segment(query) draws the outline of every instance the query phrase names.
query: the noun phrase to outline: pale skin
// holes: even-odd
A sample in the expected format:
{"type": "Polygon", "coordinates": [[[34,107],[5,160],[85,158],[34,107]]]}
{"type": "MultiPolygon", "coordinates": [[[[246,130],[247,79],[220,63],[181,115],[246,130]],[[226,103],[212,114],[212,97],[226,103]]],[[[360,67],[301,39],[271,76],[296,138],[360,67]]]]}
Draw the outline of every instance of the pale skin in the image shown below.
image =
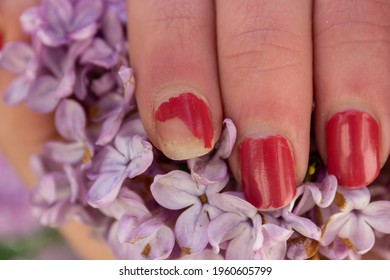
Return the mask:
{"type": "MultiPolygon", "coordinates": [[[[313,105],[315,99],[314,122],[316,138],[320,153],[326,163],[325,125],[335,112],[345,109],[354,109],[370,113],[378,123],[380,132],[379,160],[381,167],[389,157],[390,143],[390,1],[302,0],[297,1],[283,0],[274,1],[260,0],[165,0],[128,0],[129,14],[129,37],[134,38],[130,43],[130,56],[137,80],[136,96],[143,123],[153,144],[160,149],[163,145],[154,130],[155,122],[150,111],[166,92],[177,87],[195,88],[198,94],[208,102],[213,118],[216,139],[220,133],[223,117],[232,118],[238,130],[238,141],[250,133],[266,133],[274,130],[288,139],[293,154],[296,183],[301,184],[308,165],[310,124],[313,105]]],[[[52,138],[55,134],[51,115],[36,115],[22,106],[10,107],[0,103],[0,148],[27,184],[33,185],[35,179],[29,168],[28,157],[40,150],[43,141],[52,138]]],[[[83,258],[112,258],[105,246],[88,237],[88,229],[70,222],[61,231],[83,258]],[[85,241],[80,238],[76,231],[84,232],[85,241]]],[[[18,14],[27,6],[34,4],[31,0],[18,1],[18,6],[9,0],[3,0],[0,5],[0,17],[2,26],[11,27],[4,30],[6,41],[26,39],[18,25],[18,14]]],[[[239,179],[238,152],[236,146],[229,161],[233,171],[239,179]]],[[[0,72],[0,93],[4,90],[11,77],[9,73],[0,72]]]]}

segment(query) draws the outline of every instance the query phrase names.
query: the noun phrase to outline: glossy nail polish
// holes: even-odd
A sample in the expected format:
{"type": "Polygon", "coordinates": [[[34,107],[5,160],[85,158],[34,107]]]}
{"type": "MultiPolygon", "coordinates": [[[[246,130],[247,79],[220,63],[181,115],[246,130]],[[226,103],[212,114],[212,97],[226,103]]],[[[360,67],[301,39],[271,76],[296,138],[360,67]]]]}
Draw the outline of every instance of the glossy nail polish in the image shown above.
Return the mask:
{"type": "Polygon", "coordinates": [[[174,159],[183,159],[198,156],[205,153],[211,149],[213,145],[214,129],[209,108],[205,101],[194,94],[187,92],[170,98],[166,101],[160,104],[155,112],[156,129],[163,152],[167,152],[174,159]]]}
{"type": "Polygon", "coordinates": [[[372,182],[378,175],[380,170],[379,155],[379,141],[380,137],[378,124],[375,119],[367,113],[354,110],[348,110],[335,114],[328,122],[326,128],[327,162],[328,172],[336,176],[338,180],[339,185],[345,187],[356,188],[365,186],[372,182]]]}
{"type": "Polygon", "coordinates": [[[3,47],[4,43],[4,35],[0,27],[0,51],[3,47]]]}
{"type": "Polygon", "coordinates": [[[286,139],[280,135],[275,135],[262,138],[246,138],[241,144],[239,150],[239,155],[242,186],[246,200],[259,209],[268,210],[280,208],[288,204],[292,199],[296,192],[296,186],[293,157],[286,139]]]}

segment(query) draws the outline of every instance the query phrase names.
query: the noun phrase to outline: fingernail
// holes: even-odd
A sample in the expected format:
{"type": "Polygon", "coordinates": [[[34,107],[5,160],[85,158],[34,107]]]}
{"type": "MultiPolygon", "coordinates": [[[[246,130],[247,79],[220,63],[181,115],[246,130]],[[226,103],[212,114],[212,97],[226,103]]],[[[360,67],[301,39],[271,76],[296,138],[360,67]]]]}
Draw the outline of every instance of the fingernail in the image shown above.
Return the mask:
{"type": "Polygon", "coordinates": [[[354,110],[348,110],[335,114],[328,122],[326,128],[327,162],[328,172],[336,176],[340,186],[354,188],[366,186],[374,180],[379,173],[380,168],[379,157],[379,127],[377,122],[367,113],[354,110]]]}
{"type": "Polygon", "coordinates": [[[155,112],[156,130],[160,147],[166,156],[172,159],[179,160],[188,159],[202,155],[210,151],[213,147],[214,133],[214,129],[210,111],[206,102],[191,92],[186,92],[170,98],[160,104],[155,112]]]}
{"type": "Polygon", "coordinates": [[[1,28],[1,25],[0,28],[0,51],[3,47],[4,43],[4,34],[1,28]]]}
{"type": "Polygon", "coordinates": [[[296,192],[296,187],[293,157],[287,141],[282,135],[274,135],[263,138],[247,138],[240,144],[239,152],[242,187],[246,200],[256,207],[260,209],[268,210],[280,208],[288,204],[292,199],[296,192]]]}

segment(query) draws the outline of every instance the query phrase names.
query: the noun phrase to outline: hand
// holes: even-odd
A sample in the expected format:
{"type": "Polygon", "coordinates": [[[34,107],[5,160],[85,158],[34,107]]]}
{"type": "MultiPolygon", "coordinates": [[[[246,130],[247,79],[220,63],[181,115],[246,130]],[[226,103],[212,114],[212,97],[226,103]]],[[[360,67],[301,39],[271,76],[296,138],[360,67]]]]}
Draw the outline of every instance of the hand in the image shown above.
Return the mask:
{"type": "Polygon", "coordinates": [[[319,150],[330,172],[338,178],[340,185],[352,188],[365,186],[374,180],[389,154],[390,98],[390,45],[390,7],[387,2],[330,0],[324,1],[260,1],[254,0],[180,1],[128,0],[129,16],[130,57],[137,83],[136,93],[140,114],[151,141],[171,159],[188,159],[208,152],[219,138],[223,117],[231,118],[238,129],[237,143],[230,160],[232,171],[242,186],[247,200],[260,209],[278,208],[288,204],[294,195],[296,186],[302,182],[308,165],[311,117],[314,99],[314,114],[313,125],[319,150]]]}

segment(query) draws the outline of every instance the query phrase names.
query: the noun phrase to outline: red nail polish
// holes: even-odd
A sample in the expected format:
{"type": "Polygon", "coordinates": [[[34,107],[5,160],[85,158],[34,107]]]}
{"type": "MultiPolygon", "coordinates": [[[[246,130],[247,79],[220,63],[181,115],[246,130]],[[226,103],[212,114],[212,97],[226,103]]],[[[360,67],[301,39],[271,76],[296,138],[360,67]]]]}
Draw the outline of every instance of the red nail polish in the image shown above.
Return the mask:
{"type": "Polygon", "coordinates": [[[336,176],[340,186],[354,188],[366,186],[376,178],[380,171],[379,156],[379,127],[377,123],[368,113],[352,110],[348,110],[334,115],[328,122],[326,128],[327,162],[328,172],[336,176]]]}
{"type": "Polygon", "coordinates": [[[173,118],[177,118],[184,122],[187,127],[196,138],[204,140],[204,148],[211,148],[214,131],[211,117],[209,109],[205,102],[192,93],[183,93],[175,97],[171,97],[168,101],[161,104],[155,113],[155,118],[157,121],[164,122],[173,118]]]}
{"type": "Polygon", "coordinates": [[[248,138],[243,141],[240,146],[239,151],[242,185],[246,200],[259,209],[275,209],[280,208],[288,204],[292,199],[296,192],[296,187],[293,157],[286,139],[280,135],[276,135],[263,138],[248,138]]]}
{"type": "Polygon", "coordinates": [[[3,47],[4,43],[4,35],[1,29],[0,30],[0,51],[3,47]]]}

